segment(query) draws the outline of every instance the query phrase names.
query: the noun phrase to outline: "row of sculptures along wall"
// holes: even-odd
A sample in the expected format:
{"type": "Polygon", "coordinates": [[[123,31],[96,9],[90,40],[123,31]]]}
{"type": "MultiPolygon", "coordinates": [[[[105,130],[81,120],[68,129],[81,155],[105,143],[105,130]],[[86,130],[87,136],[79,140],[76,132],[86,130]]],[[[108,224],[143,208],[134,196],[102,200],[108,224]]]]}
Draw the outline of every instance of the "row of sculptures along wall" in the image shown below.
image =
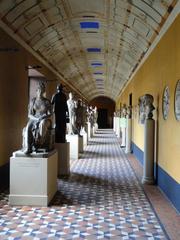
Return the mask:
{"type": "Polygon", "coordinates": [[[63,143],[67,140],[65,139],[66,131],[66,127],[68,124],[68,134],[78,134],[80,135],[82,131],[85,131],[85,126],[86,122],[90,122],[91,126],[97,123],[97,118],[98,116],[96,107],[88,106],[80,99],[77,102],[73,97],[73,95],[70,91],[68,101],[65,94],[63,91],[63,86],[58,84],[57,88],[57,92],[53,96],[51,101],[44,96],[46,91],[44,82],[40,82],[37,89],[35,97],[31,99],[29,106],[28,112],[28,116],[29,120],[26,126],[23,130],[23,150],[24,154],[29,154],[33,152],[44,151],[51,151],[54,147],[54,139],[56,143],[63,143]],[[53,129],[52,116],[55,112],[55,129],[53,129]]]}

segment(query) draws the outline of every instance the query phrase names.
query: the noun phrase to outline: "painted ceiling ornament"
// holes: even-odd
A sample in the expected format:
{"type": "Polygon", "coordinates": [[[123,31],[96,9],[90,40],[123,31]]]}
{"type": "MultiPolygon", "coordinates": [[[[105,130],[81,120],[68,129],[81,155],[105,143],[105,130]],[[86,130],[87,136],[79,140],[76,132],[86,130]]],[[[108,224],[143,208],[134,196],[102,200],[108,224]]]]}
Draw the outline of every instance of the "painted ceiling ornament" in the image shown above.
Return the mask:
{"type": "Polygon", "coordinates": [[[164,120],[168,120],[167,119],[169,111],[170,101],[170,93],[169,88],[170,87],[166,86],[163,93],[162,104],[162,111],[164,120]]]}
{"type": "Polygon", "coordinates": [[[174,106],[175,110],[175,114],[176,120],[180,121],[180,81],[179,79],[176,86],[175,95],[175,105],[174,106]]]}

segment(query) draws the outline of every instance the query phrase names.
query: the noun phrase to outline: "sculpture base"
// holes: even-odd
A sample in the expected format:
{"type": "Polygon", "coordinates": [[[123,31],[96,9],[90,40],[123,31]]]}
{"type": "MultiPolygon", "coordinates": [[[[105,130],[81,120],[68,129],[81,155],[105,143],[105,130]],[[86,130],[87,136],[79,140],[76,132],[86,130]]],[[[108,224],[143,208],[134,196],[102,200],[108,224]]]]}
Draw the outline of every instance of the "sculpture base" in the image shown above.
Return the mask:
{"type": "Polygon", "coordinates": [[[83,151],[84,148],[83,143],[83,136],[79,136],[79,153],[83,153],[84,149],[83,151]]]}
{"type": "Polygon", "coordinates": [[[85,133],[84,131],[82,135],[83,139],[83,147],[85,148],[87,145],[88,139],[86,131],[85,133]]]}
{"type": "Polygon", "coordinates": [[[12,156],[10,159],[10,187],[9,204],[14,205],[19,205],[42,206],[48,206],[48,204],[51,200],[55,194],[57,190],[57,155],[56,151],[54,151],[49,153],[49,157],[45,158],[23,157],[16,157],[12,156]]]}
{"type": "Polygon", "coordinates": [[[142,180],[142,184],[144,184],[153,185],[155,183],[154,178],[143,177],[142,180]]]}
{"type": "Polygon", "coordinates": [[[98,129],[98,124],[96,122],[93,127],[93,136],[95,134],[98,129]]]}
{"type": "Polygon", "coordinates": [[[58,176],[63,175],[69,175],[70,173],[70,145],[67,141],[66,143],[56,143],[55,146],[57,150],[58,154],[58,176]]]}
{"type": "Polygon", "coordinates": [[[69,141],[70,145],[70,159],[73,160],[77,160],[79,157],[79,136],[77,135],[66,135],[66,139],[68,143],[69,141]]]}
{"type": "Polygon", "coordinates": [[[88,141],[91,137],[92,139],[93,133],[93,132],[90,122],[87,123],[88,127],[88,132],[87,130],[88,137],[88,141]]]}

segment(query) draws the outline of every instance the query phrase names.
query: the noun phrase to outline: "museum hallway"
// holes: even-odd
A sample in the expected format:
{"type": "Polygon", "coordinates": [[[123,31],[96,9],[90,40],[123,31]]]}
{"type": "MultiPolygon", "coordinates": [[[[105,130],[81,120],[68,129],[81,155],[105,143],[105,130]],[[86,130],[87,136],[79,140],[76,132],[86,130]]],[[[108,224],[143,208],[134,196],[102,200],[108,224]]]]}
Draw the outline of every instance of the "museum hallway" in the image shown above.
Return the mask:
{"type": "Polygon", "coordinates": [[[58,179],[58,191],[51,203],[49,207],[11,206],[8,205],[8,191],[3,191],[0,196],[0,239],[14,240],[23,239],[44,239],[63,239],[67,240],[76,239],[115,239],[113,240],[128,239],[150,240],[157,239],[177,239],[180,234],[178,224],[179,219],[174,210],[167,201],[162,196],[155,186],[151,186],[143,188],[138,178],[138,166],[129,154],[128,157],[120,147],[119,140],[111,129],[99,129],[89,143],[84,152],[79,159],[71,162],[71,173],[69,178],[65,177],[58,179]],[[153,206],[153,195],[156,202],[156,206],[163,208],[164,214],[168,214],[169,219],[164,215],[161,222],[153,206]],[[149,201],[148,192],[151,192],[151,198],[149,201]],[[169,222],[163,222],[164,219],[169,222]],[[169,228],[166,228],[166,223],[169,228]]]}

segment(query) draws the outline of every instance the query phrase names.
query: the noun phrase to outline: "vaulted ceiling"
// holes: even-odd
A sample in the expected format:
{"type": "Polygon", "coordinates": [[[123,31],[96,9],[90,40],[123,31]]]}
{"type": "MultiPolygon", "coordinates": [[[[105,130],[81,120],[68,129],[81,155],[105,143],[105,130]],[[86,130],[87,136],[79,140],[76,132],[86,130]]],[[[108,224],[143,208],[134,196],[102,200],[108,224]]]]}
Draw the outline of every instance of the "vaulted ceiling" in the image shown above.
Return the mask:
{"type": "Polygon", "coordinates": [[[1,23],[9,29],[24,42],[29,45],[32,51],[44,61],[66,82],[73,86],[80,91],[88,101],[98,96],[106,96],[115,100],[124,86],[138,66],[159,32],[178,0],[41,0],[0,0],[0,13],[1,23]]]}

